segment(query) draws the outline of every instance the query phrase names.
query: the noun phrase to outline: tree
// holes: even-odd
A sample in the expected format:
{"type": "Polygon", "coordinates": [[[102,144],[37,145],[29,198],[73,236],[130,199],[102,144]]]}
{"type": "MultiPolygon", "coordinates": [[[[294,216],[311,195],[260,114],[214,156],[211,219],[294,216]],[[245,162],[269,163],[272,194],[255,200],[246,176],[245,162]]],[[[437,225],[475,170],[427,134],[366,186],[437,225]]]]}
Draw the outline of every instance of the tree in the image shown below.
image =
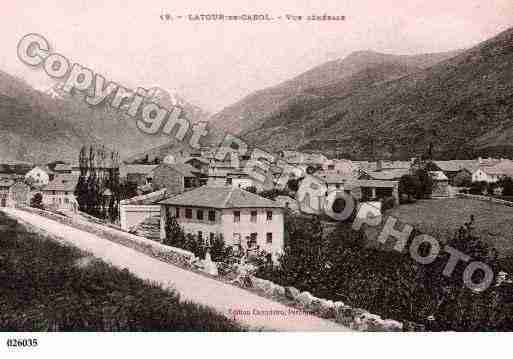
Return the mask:
{"type": "Polygon", "coordinates": [[[43,201],[43,197],[41,193],[37,193],[31,198],[30,203],[30,207],[41,209],[43,210],[44,208],[43,201]]]}
{"type": "Polygon", "coordinates": [[[103,146],[83,146],[79,155],[79,165],[80,173],[75,193],[79,206],[80,210],[94,216],[104,219],[108,219],[113,222],[117,219],[120,197],[119,162],[119,154],[116,152],[109,151],[103,146]],[[108,198],[104,195],[108,193],[108,198]]]}
{"type": "Polygon", "coordinates": [[[137,183],[125,181],[121,181],[119,188],[120,187],[119,193],[120,191],[120,200],[124,200],[127,199],[132,198],[138,195],[137,188],[137,183]]]}
{"type": "Polygon", "coordinates": [[[221,262],[231,264],[235,261],[233,250],[231,246],[226,246],[223,238],[222,234],[219,234],[214,237],[214,240],[210,244],[210,249],[211,259],[216,262],[221,262]]]}
{"type": "Polygon", "coordinates": [[[471,194],[480,195],[482,195],[487,187],[487,183],[484,181],[481,181],[477,182],[472,182],[471,186],[470,191],[471,194]]]}
{"type": "Polygon", "coordinates": [[[197,237],[192,234],[188,233],[187,233],[185,237],[185,243],[183,247],[180,247],[193,253],[194,253],[195,256],[199,258],[205,258],[207,250],[207,248],[204,242],[197,237]]]}
{"type": "Polygon", "coordinates": [[[506,177],[502,179],[501,180],[499,184],[502,188],[502,195],[505,196],[513,196],[513,179],[510,177],[506,177]]]}
{"type": "Polygon", "coordinates": [[[408,201],[408,202],[412,202],[415,197],[419,191],[420,186],[420,182],[417,176],[409,175],[404,175],[400,178],[399,185],[399,192],[401,196],[406,194],[408,201]]]}
{"type": "Polygon", "coordinates": [[[299,188],[299,185],[302,179],[300,178],[292,178],[288,180],[287,184],[287,188],[288,190],[293,192],[297,192],[299,188]]]}
{"type": "Polygon", "coordinates": [[[185,233],[181,227],[174,216],[167,219],[166,224],[165,230],[166,234],[166,237],[163,242],[166,246],[167,245],[180,248],[185,249],[186,243],[185,233]]]}
{"type": "Polygon", "coordinates": [[[469,187],[472,185],[471,174],[465,170],[461,170],[454,178],[454,185],[458,187],[469,187]]]}
{"type": "Polygon", "coordinates": [[[421,168],[421,169],[416,170],[415,175],[418,179],[420,184],[417,191],[416,198],[419,199],[429,198],[431,197],[433,185],[433,181],[429,173],[426,169],[421,168]]]}

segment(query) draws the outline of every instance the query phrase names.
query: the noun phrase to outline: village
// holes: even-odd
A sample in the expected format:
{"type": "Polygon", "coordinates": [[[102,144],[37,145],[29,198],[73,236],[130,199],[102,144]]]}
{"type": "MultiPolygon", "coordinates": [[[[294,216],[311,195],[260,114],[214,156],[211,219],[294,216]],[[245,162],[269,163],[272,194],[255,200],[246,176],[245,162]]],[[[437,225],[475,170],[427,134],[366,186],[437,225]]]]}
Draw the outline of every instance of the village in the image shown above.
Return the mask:
{"type": "MultiPolygon", "coordinates": [[[[360,203],[373,202],[381,212],[412,202],[412,197],[423,198],[433,201],[476,195],[499,200],[513,199],[510,182],[513,177],[513,161],[508,159],[482,158],[471,160],[426,160],[412,159],[408,161],[388,160],[366,161],[352,161],[348,159],[328,159],[325,155],[283,150],[277,155],[297,170],[285,186],[278,185],[279,170],[271,168],[264,184],[255,181],[244,167],[249,158],[241,157],[238,161],[216,160],[214,148],[206,147],[199,150],[188,150],[177,147],[166,154],[149,152],[122,162],[118,168],[120,180],[129,190],[117,195],[119,201],[118,214],[110,221],[121,230],[161,242],[166,240],[166,224],[174,217],[185,232],[196,236],[208,246],[220,234],[226,244],[246,253],[262,249],[276,260],[284,250],[284,212],[300,213],[300,208],[296,196],[299,185],[306,174],[312,175],[324,183],[327,191],[342,191],[353,196],[360,203]],[[419,184],[415,172],[423,169],[429,176],[429,191],[418,196],[419,184]]],[[[81,213],[76,191],[80,173],[80,164],[56,161],[48,164],[8,163],[0,165],[0,206],[5,207],[29,206],[59,213],[81,213]]],[[[109,201],[114,195],[113,188],[102,188],[102,195],[109,201]]]]}

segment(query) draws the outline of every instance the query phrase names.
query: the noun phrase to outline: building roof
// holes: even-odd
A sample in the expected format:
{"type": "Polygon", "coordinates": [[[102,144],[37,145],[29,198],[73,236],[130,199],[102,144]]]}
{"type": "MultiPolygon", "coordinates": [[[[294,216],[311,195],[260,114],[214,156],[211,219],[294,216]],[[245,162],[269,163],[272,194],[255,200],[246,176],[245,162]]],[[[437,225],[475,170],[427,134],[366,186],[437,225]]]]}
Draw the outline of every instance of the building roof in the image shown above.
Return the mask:
{"type": "Polygon", "coordinates": [[[40,166],[34,166],[26,175],[33,172],[42,171],[48,174],[50,173],[54,173],[46,166],[42,165],[40,166]]]}
{"type": "Polygon", "coordinates": [[[364,170],[375,171],[377,167],[377,163],[376,162],[362,161],[353,161],[353,163],[356,167],[361,169],[364,170]]]}
{"type": "Polygon", "coordinates": [[[6,188],[4,187],[9,187],[13,186],[15,182],[14,180],[7,179],[4,179],[0,180],[0,187],[6,188]]]}
{"type": "Polygon", "coordinates": [[[72,170],[72,166],[69,164],[60,164],[60,163],[55,166],[54,171],[59,172],[70,171],[72,170]]]}
{"type": "Polygon", "coordinates": [[[195,173],[199,173],[197,169],[192,166],[188,164],[183,163],[169,164],[163,163],[153,170],[154,171],[155,171],[162,168],[168,168],[173,170],[179,173],[185,177],[196,177],[195,173]]]}
{"type": "Polygon", "coordinates": [[[79,176],[70,174],[58,174],[49,184],[43,187],[42,191],[58,191],[73,192],[77,186],[79,176]]]}
{"type": "Polygon", "coordinates": [[[18,163],[4,163],[0,164],[0,173],[3,174],[7,174],[26,175],[33,167],[33,165],[27,163],[22,162],[18,163]]]}
{"type": "Polygon", "coordinates": [[[160,202],[160,204],[169,205],[197,207],[202,207],[222,209],[233,208],[284,208],[281,204],[276,202],[238,188],[230,186],[223,187],[203,186],[198,188],[170,198],[160,202]]]}
{"type": "Polygon", "coordinates": [[[429,173],[432,179],[436,181],[448,181],[448,177],[445,175],[443,171],[429,171],[429,173]]]}
{"type": "Polygon", "coordinates": [[[327,183],[328,184],[333,184],[344,183],[353,178],[352,174],[345,173],[341,174],[336,174],[338,173],[320,171],[320,172],[313,174],[317,177],[321,179],[327,183]]]}
{"type": "Polygon", "coordinates": [[[513,161],[509,160],[503,160],[498,163],[492,166],[487,166],[480,168],[486,173],[492,175],[504,176],[513,177],[513,161]]]}
{"type": "Polygon", "coordinates": [[[280,196],[275,197],[274,201],[278,202],[279,203],[283,206],[285,207],[290,206],[297,208],[299,207],[298,201],[296,199],[289,196],[284,195],[280,195],[280,196]]]}
{"type": "Polygon", "coordinates": [[[471,172],[475,171],[479,165],[477,160],[449,160],[445,161],[431,161],[441,170],[445,172],[457,172],[463,169],[465,169],[471,172]]]}
{"type": "Polygon", "coordinates": [[[152,164],[154,165],[128,164],[123,166],[123,172],[127,174],[148,174],[152,171],[160,165],[158,165],[152,164]]]}
{"type": "Polygon", "coordinates": [[[387,160],[380,160],[376,162],[376,170],[393,169],[410,169],[411,167],[411,161],[388,160],[387,160]]]}
{"type": "Polygon", "coordinates": [[[365,171],[365,173],[369,175],[372,179],[379,180],[392,180],[397,179],[403,176],[403,175],[407,175],[411,173],[409,168],[399,168],[397,169],[387,169],[379,171],[365,171]]]}
{"type": "Polygon", "coordinates": [[[148,194],[138,196],[127,199],[120,202],[123,205],[150,205],[155,204],[163,200],[167,197],[167,189],[165,188],[158,191],[152,192],[148,194]]]}
{"type": "Polygon", "coordinates": [[[201,157],[192,157],[192,156],[187,158],[182,162],[186,164],[189,162],[197,161],[207,165],[211,163],[210,162],[208,159],[201,157]]]}
{"type": "Polygon", "coordinates": [[[322,154],[314,153],[307,153],[294,151],[282,150],[283,159],[287,162],[294,164],[317,164],[321,165],[329,160],[322,154]]]}
{"type": "Polygon", "coordinates": [[[398,186],[398,181],[378,180],[367,180],[357,179],[353,179],[346,182],[344,189],[348,189],[360,187],[379,188],[393,188],[397,186],[398,186]]]}

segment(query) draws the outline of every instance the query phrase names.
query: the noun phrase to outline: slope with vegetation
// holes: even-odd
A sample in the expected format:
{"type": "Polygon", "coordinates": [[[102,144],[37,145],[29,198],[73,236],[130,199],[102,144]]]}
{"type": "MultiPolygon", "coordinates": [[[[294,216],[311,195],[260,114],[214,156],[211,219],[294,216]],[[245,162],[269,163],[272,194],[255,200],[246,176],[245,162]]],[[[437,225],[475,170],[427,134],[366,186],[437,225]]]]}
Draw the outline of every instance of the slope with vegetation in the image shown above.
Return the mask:
{"type": "MultiPolygon", "coordinates": [[[[3,126],[0,130],[0,149],[2,160],[10,160],[38,162],[49,162],[57,159],[76,162],[81,146],[89,144],[104,144],[119,151],[123,158],[157,145],[169,143],[171,138],[166,135],[150,135],[142,133],[136,126],[136,121],[124,113],[105,104],[90,107],[84,100],[84,95],[80,93],[69,94],[61,90],[62,84],[55,85],[48,93],[37,91],[22,80],[0,71],[0,120],[3,126]]],[[[150,93],[151,99],[166,107],[176,104],[182,106],[187,118],[194,122],[204,120],[208,115],[199,108],[174,95],[159,88],[151,88],[150,93]]]]}
{"type": "Polygon", "coordinates": [[[303,75],[304,81],[295,80],[254,94],[214,116],[214,123],[241,134],[248,142],[272,150],[288,148],[339,153],[355,159],[364,159],[380,157],[407,158],[421,154],[432,144],[435,156],[442,158],[469,158],[481,155],[513,156],[513,121],[513,28],[468,50],[430,58],[434,61],[406,64],[396,57],[391,57],[390,61],[372,62],[373,56],[360,54],[364,66],[357,67],[353,55],[340,62],[341,70],[335,72],[333,63],[325,65],[326,75],[318,81],[309,73],[303,75]]]}
{"type": "Polygon", "coordinates": [[[165,290],[155,284],[140,280],[126,270],[119,270],[72,247],[62,245],[40,235],[29,233],[18,226],[14,227],[11,219],[0,213],[0,222],[2,226],[0,248],[0,330],[5,331],[241,331],[241,327],[224,316],[206,307],[182,301],[178,293],[165,290]]]}

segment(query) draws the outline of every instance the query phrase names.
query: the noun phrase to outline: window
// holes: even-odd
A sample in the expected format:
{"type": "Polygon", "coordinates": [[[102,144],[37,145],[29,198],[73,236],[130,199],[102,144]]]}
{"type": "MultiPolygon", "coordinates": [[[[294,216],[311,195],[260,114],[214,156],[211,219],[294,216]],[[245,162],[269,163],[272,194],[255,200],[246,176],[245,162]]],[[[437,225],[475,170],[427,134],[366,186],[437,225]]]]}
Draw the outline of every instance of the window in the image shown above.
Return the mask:
{"type": "Polygon", "coordinates": [[[209,221],[210,221],[214,222],[215,220],[215,211],[213,210],[209,210],[208,213],[208,217],[209,221]]]}
{"type": "Polygon", "coordinates": [[[215,233],[211,232],[210,231],[210,236],[209,240],[210,240],[209,246],[212,246],[213,241],[214,243],[215,237],[215,233]]]}
{"type": "Polygon", "coordinates": [[[250,221],[253,222],[257,222],[257,211],[251,211],[251,216],[250,221]]]}
{"type": "Polygon", "coordinates": [[[234,216],[234,222],[236,223],[240,222],[240,211],[235,211],[233,212],[234,216]]]}
{"type": "Polygon", "coordinates": [[[197,210],[197,219],[199,220],[203,220],[203,210],[197,210]]]}
{"type": "Polygon", "coordinates": [[[258,233],[254,232],[250,234],[250,239],[248,245],[249,248],[256,248],[257,246],[257,234],[258,233]]]}
{"type": "Polygon", "coordinates": [[[267,233],[266,234],[266,243],[268,244],[272,244],[272,234],[273,233],[269,232],[267,233]]]}
{"type": "Polygon", "coordinates": [[[232,183],[232,178],[226,178],[226,183],[227,185],[231,185],[232,183]]]}
{"type": "Polygon", "coordinates": [[[192,209],[190,208],[186,208],[185,213],[185,217],[189,219],[193,218],[192,217],[192,209]]]}
{"type": "Polygon", "coordinates": [[[335,185],[336,189],[340,189],[340,184],[336,183],[338,184],[335,185]]]}
{"type": "Polygon", "coordinates": [[[184,177],[184,186],[185,188],[189,188],[192,187],[192,183],[191,178],[186,177],[185,179],[184,177]]]}
{"type": "Polygon", "coordinates": [[[203,235],[202,231],[198,231],[198,238],[201,242],[203,239],[203,235]]]}
{"type": "Polygon", "coordinates": [[[178,206],[175,210],[175,217],[178,218],[180,217],[180,209],[178,206]]]}
{"type": "Polygon", "coordinates": [[[333,165],[328,165],[328,170],[334,170],[335,168],[335,166],[333,165]]]}
{"type": "Polygon", "coordinates": [[[268,221],[271,221],[273,217],[273,212],[271,211],[267,211],[266,213],[266,217],[268,221]]]}

